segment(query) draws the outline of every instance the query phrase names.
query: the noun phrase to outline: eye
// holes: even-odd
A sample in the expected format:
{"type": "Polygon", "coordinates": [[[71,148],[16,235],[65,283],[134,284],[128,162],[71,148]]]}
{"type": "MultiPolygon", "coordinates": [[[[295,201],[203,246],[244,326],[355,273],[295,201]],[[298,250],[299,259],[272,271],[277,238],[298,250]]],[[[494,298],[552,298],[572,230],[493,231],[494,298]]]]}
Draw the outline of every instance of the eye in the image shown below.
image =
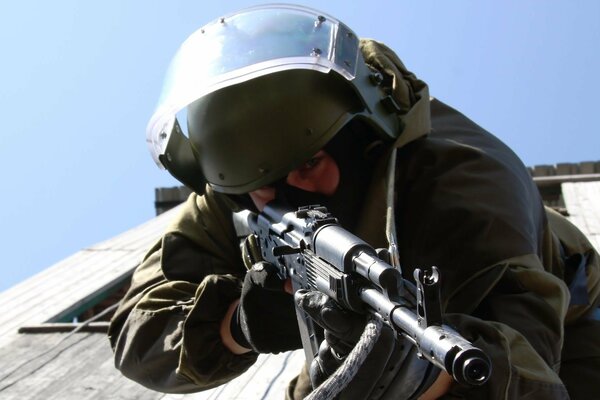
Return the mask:
{"type": "Polygon", "coordinates": [[[313,157],[305,163],[302,167],[303,170],[308,170],[313,168],[318,165],[322,158],[323,157],[314,156],[316,157],[313,157]]]}

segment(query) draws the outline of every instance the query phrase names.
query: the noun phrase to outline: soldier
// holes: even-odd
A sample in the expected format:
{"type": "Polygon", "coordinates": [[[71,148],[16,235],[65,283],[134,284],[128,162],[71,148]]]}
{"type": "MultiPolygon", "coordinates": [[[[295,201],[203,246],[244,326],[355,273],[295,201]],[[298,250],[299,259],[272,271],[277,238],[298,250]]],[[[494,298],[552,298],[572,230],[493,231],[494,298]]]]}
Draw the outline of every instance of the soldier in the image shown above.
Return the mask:
{"type": "MultiPolygon", "coordinates": [[[[299,6],[271,5],[244,10],[207,25],[186,39],[173,61],[159,105],[147,128],[148,143],[156,162],[195,191],[159,243],[152,248],[133,275],[131,288],[112,320],[109,334],[118,368],[130,378],[158,391],[185,393],[211,388],[233,379],[254,363],[259,353],[275,353],[300,347],[293,300],[285,283],[276,279],[268,265],[250,269],[243,264],[231,212],[247,209],[257,212],[276,197],[295,207],[308,204],[324,204],[344,227],[375,247],[389,247],[385,226],[395,226],[404,278],[411,281],[414,268],[436,265],[442,273],[441,304],[446,322],[490,356],[493,374],[482,387],[464,387],[452,382],[450,376],[417,357],[415,349],[386,331],[349,387],[342,391],[342,398],[521,398],[585,398],[600,393],[599,255],[573,224],[543,206],[538,191],[521,161],[505,144],[452,108],[429,96],[427,85],[406,69],[395,53],[379,42],[359,39],[347,26],[330,16],[299,6]],[[186,109],[188,136],[183,135],[175,114],[186,109]]],[[[317,382],[332,372],[330,366],[352,346],[365,318],[338,310],[324,295],[310,292],[298,295],[296,300],[329,334],[311,372],[317,382]]],[[[305,370],[291,384],[286,398],[301,399],[312,390],[305,370]]]]}

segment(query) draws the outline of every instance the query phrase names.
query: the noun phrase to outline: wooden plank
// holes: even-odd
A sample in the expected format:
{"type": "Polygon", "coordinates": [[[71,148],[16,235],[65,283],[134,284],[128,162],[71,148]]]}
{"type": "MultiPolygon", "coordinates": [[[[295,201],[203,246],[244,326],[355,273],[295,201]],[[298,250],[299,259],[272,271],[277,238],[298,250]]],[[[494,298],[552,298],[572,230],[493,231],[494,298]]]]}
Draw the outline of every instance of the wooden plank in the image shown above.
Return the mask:
{"type": "Polygon", "coordinates": [[[110,356],[110,347],[104,334],[75,334],[74,337],[82,337],[82,340],[70,346],[56,357],[51,365],[47,365],[36,374],[44,377],[51,377],[45,387],[40,392],[40,398],[51,400],[68,400],[85,399],[104,386],[103,374],[98,371],[98,366],[110,356]]]}
{"type": "Polygon", "coordinates": [[[42,353],[58,343],[65,335],[46,335],[43,339],[30,335],[20,335],[15,337],[6,345],[0,347],[0,366],[3,366],[0,370],[0,388],[8,383],[15,376],[12,374],[8,377],[5,376],[13,371],[18,372],[22,364],[35,357],[43,357],[42,353]]]}
{"type": "Polygon", "coordinates": [[[591,174],[592,173],[596,172],[600,172],[600,170],[596,171],[596,165],[600,164],[597,162],[589,161],[587,162],[581,162],[580,165],[580,169],[581,173],[591,174]]]}
{"type": "Polygon", "coordinates": [[[118,378],[103,387],[102,390],[97,392],[91,399],[98,400],[104,400],[108,399],[113,400],[143,400],[164,399],[165,394],[148,389],[122,376],[119,372],[115,370],[115,374],[118,374],[118,378]]]}
{"type": "Polygon", "coordinates": [[[569,220],[575,224],[588,238],[599,252],[600,250],[600,182],[589,182],[585,183],[566,183],[562,185],[563,194],[566,206],[569,212],[569,220]]]}
{"type": "MultiPolygon", "coordinates": [[[[62,337],[50,345],[43,341],[39,341],[30,350],[29,354],[25,356],[18,367],[17,371],[0,383],[0,388],[6,388],[1,391],[3,396],[18,398],[32,398],[49,399],[65,378],[72,379],[68,375],[72,374],[74,369],[79,368],[77,360],[82,352],[91,347],[90,338],[97,338],[102,335],[86,334],[78,334],[74,335],[49,335],[62,337]],[[75,351],[77,357],[70,357],[75,351]]],[[[86,356],[93,357],[94,353],[90,352],[86,356]]]]}
{"type": "Polygon", "coordinates": [[[552,165],[537,165],[533,167],[533,175],[536,176],[549,176],[556,175],[556,170],[554,166],[552,165]]]}
{"type": "MultiPolygon", "coordinates": [[[[50,289],[43,288],[24,294],[8,301],[2,306],[6,311],[3,316],[0,326],[0,336],[15,334],[18,327],[27,324],[40,324],[55,316],[71,306],[79,304],[87,298],[95,296],[122,279],[119,275],[116,279],[110,276],[96,276],[92,275],[83,280],[92,280],[94,285],[83,287],[77,282],[83,279],[78,278],[69,282],[68,278],[64,279],[62,283],[54,286],[50,289]],[[105,282],[108,278],[113,280],[105,282]]],[[[85,276],[81,271],[78,276],[85,276]]]]}
{"type": "MultiPolygon", "coordinates": [[[[2,399],[36,398],[69,400],[92,399],[190,399],[198,400],[233,399],[281,399],[290,380],[298,374],[304,362],[304,355],[301,350],[277,355],[261,355],[257,363],[241,376],[224,385],[207,391],[183,395],[173,395],[155,392],[125,378],[114,367],[112,352],[107,339],[103,334],[79,334],[68,336],[64,334],[21,335],[8,346],[0,349],[0,365],[14,365],[16,372],[4,380],[0,380],[0,387],[11,384],[9,388],[2,391],[2,399]],[[25,365],[20,365],[13,360],[18,360],[25,365]]],[[[4,375],[11,371],[3,370],[4,375]]]]}
{"type": "Polygon", "coordinates": [[[556,171],[557,175],[571,175],[578,174],[579,172],[579,164],[575,163],[559,163],[557,164],[556,165],[556,171]]]}
{"type": "Polygon", "coordinates": [[[60,387],[53,387],[53,396],[48,399],[67,400],[115,399],[119,397],[125,399],[161,399],[163,394],[148,389],[127,379],[115,368],[111,350],[106,337],[102,335],[97,335],[101,340],[94,345],[91,352],[86,351],[84,361],[80,354],[79,370],[69,371],[70,376],[65,376],[60,387]]]}
{"type": "Polygon", "coordinates": [[[267,372],[263,373],[261,371],[261,375],[265,381],[265,386],[267,386],[262,397],[266,400],[280,400],[284,394],[289,384],[289,382],[299,374],[305,362],[305,355],[303,350],[298,350],[289,354],[289,358],[276,360],[273,360],[273,370],[276,374],[267,372]]]}
{"type": "Polygon", "coordinates": [[[154,391],[144,387],[135,382],[128,379],[115,370],[115,372],[110,376],[117,375],[116,379],[107,384],[90,399],[97,400],[144,400],[163,399],[165,395],[164,393],[154,391]]]}
{"type": "Polygon", "coordinates": [[[262,354],[254,365],[247,371],[237,378],[219,387],[206,391],[192,394],[180,395],[165,395],[164,400],[175,400],[179,399],[190,400],[242,399],[248,399],[281,400],[289,383],[300,371],[304,362],[304,353],[302,349],[277,355],[269,354],[262,354]]]}
{"type": "Polygon", "coordinates": [[[600,173],[594,173],[592,174],[587,174],[565,175],[541,176],[537,176],[533,177],[533,181],[535,182],[538,187],[543,187],[553,185],[557,185],[562,183],[571,182],[585,182],[600,181],[600,173]]]}
{"type": "Polygon", "coordinates": [[[23,399],[35,398],[53,400],[110,399],[161,399],[164,394],[152,391],[124,377],[115,369],[111,350],[106,336],[102,334],[76,334],[63,342],[59,343],[66,335],[50,334],[52,335],[24,335],[16,346],[23,348],[30,344],[28,357],[41,354],[54,346],[59,345],[54,351],[34,359],[0,385],[15,383],[8,388],[2,391],[2,399],[23,399]]]}
{"type": "Polygon", "coordinates": [[[149,247],[159,238],[179,209],[174,209],[122,234],[76,253],[20,284],[0,293],[0,301],[5,311],[0,316],[0,344],[8,342],[5,336],[15,335],[18,327],[27,324],[40,324],[63,312],[67,308],[76,306],[102,292],[131,272],[139,263],[149,247]]]}
{"type": "Polygon", "coordinates": [[[68,333],[78,329],[79,332],[89,332],[102,333],[106,334],[108,331],[108,322],[92,322],[90,323],[48,323],[37,325],[27,326],[23,326],[18,329],[18,334],[37,334],[60,333],[68,333]]]}

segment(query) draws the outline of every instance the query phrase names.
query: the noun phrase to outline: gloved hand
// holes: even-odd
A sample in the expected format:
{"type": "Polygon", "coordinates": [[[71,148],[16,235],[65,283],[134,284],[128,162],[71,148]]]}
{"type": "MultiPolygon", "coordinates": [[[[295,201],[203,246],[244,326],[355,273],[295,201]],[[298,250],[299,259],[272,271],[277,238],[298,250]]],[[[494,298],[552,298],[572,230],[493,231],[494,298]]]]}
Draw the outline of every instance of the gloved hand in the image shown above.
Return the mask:
{"type": "Polygon", "coordinates": [[[250,348],[259,353],[278,353],[302,347],[296,315],[292,296],[284,290],[285,282],[278,277],[276,268],[271,264],[263,261],[255,264],[246,274],[242,288],[240,302],[232,318],[230,327],[232,336],[236,342],[246,348],[250,348]]]}
{"type": "MultiPolygon", "coordinates": [[[[428,362],[420,359],[416,355],[416,348],[394,332],[390,327],[384,324],[381,333],[370,352],[352,380],[341,391],[339,398],[344,400],[353,399],[357,400],[386,398],[405,399],[416,397],[432,383],[439,371],[428,362]]],[[[310,366],[311,380],[315,388],[320,385],[341,365],[360,337],[367,321],[367,317],[341,308],[336,302],[324,294],[316,291],[299,290],[295,295],[296,304],[311,316],[315,322],[325,329],[325,339],[321,344],[317,355],[310,366]]]]}

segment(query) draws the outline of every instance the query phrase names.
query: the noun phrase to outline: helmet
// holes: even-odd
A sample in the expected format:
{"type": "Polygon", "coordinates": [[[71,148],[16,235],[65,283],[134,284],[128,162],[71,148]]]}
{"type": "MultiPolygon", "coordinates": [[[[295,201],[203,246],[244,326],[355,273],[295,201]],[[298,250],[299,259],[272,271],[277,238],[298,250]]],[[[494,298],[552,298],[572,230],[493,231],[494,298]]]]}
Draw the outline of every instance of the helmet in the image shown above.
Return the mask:
{"type": "Polygon", "coordinates": [[[210,23],[192,34],[181,46],[171,64],[158,106],[147,127],[147,142],[155,161],[179,180],[201,194],[207,181],[217,192],[231,194],[246,193],[276,181],[314,155],[350,121],[356,118],[364,119],[382,139],[394,140],[401,131],[400,109],[389,94],[381,85],[381,75],[367,66],[360,51],[358,37],[344,24],[332,17],[305,7],[278,4],[254,7],[226,16],[210,23]],[[177,113],[187,111],[188,136],[184,135],[177,119],[177,113]]]}

